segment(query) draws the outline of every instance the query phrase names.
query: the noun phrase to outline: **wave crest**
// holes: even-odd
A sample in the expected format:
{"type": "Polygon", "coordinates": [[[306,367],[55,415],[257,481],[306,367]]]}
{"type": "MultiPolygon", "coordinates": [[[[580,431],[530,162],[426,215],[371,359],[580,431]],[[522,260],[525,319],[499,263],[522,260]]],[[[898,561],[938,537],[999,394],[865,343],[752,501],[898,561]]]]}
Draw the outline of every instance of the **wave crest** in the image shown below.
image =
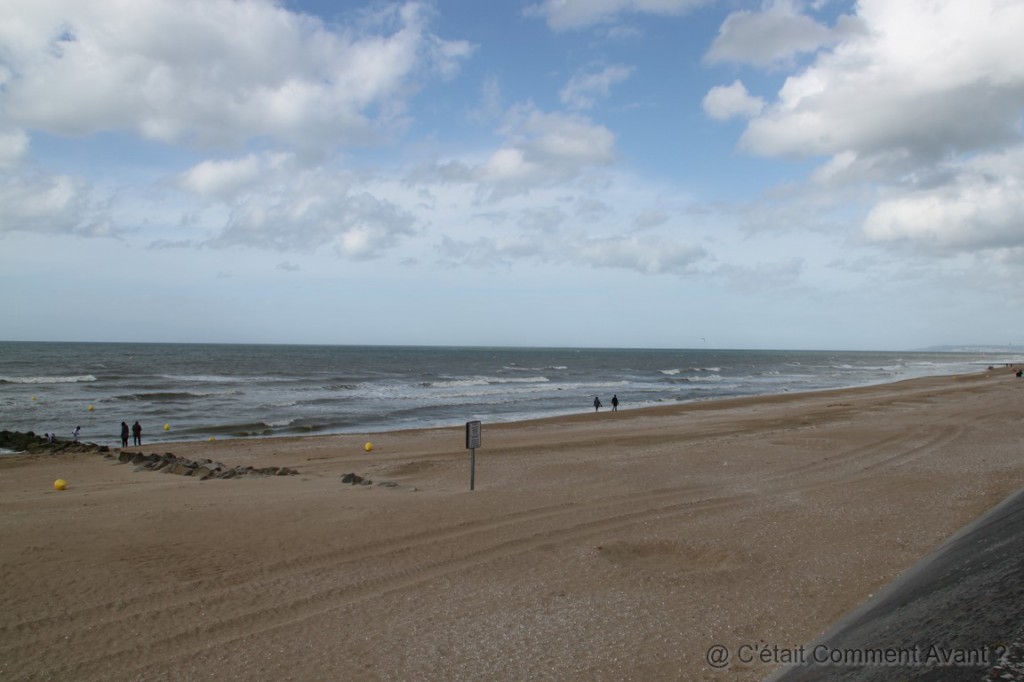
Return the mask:
{"type": "Polygon", "coordinates": [[[43,376],[21,377],[0,376],[0,383],[25,384],[54,384],[69,383],[92,382],[98,381],[96,377],[91,375],[63,376],[59,376],[47,377],[43,376]]]}

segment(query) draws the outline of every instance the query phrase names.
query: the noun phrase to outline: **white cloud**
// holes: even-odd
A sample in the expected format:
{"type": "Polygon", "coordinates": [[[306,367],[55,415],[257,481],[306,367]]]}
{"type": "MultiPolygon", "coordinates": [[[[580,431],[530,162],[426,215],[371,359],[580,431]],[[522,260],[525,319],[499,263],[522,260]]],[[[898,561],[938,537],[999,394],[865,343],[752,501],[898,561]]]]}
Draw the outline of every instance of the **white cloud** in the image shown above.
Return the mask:
{"type": "Polygon", "coordinates": [[[873,208],[865,220],[864,231],[870,239],[878,241],[911,241],[915,247],[940,252],[968,251],[1024,247],[1024,205],[1020,201],[1024,188],[1024,146],[1005,153],[979,156],[964,165],[951,182],[940,186],[908,191],[885,199],[873,208]]]}
{"type": "Polygon", "coordinates": [[[575,248],[575,257],[582,262],[598,268],[615,268],[632,270],[647,274],[664,274],[669,273],[683,275],[693,273],[697,264],[708,255],[702,247],[676,243],[668,239],[657,237],[633,237],[623,237],[597,238],[580,241],[575,248]]]}
{"type": "Polygon", "coordinates": [[[229,199],[248,188],[261,175],[261,159],[253,153],[241,159],[219,161],[213,160],[204,161],[182,174],[178,184],[183,188],[205,198],[229,199]]]}
{"type": "Polygon", "coordinates": [[[866,162],[896,150],[926,162],[953,152],[980,150],[1017,139],[1024,96],[1024,53],[1017,46],[1024,27],[1024,5],[993,0],[907,0],[897,3],[880,0],[863,0],[857,5],[868,32],[854,35],[819,57],[814,65],[787,79],[775,102],[750,123],[740,143],[754,153],[766,155],[830,156],[850,152],[866,162]]]}
{"type": "Polygon", "coordinates": [[[528,7],[525,13],[529,16],[539,16],[544,18],[551,29],[558,31],[584,28],[598,24],[614,21],[622,14],[642,13],[666,16],[678,16],[683,15],[702,5],[707,4],[711,0],[544,0],[539,4],[528,7]]]}
{"type": "Polygon", "coordinates": [[[0,233],[20,231],[56,234],[65,233],[94,236],[100,235],[109,236],[114,231],[104,213],[94,206],[90,196],[90,188],[81,180],[65,175],[27,175],[23,176],[0,176],[0,233]]]}
{"type": "Polygon", "coordinates": [[[291,12],[271,0],[116,0],[109,2],[10,0],[0,21],[0,44],[4,45],[5,82],[1,100],[6,120],[22,128],[66,135],[83,135],[106,130],[126,131],[165,142],[187,142],[203,146],[237,145],[254,138],[264,138],[308,148],[365,141],[372,132],[400,121],[412,76],[428,71],[447,77],[473,49],[468,43],[442,41],[427,30],[427,9],[417,1],[389,7],[357,24],[337,28],[314,17],[291,12]]]}
{"type": "Polygon", "coordinates": [[[756,116],[763,110],[765,103],[763,98],[750,95],[743,83],[737,80],[728,86],[717,86],[711,89],[703,99],[702,104],[703,109],[708,116],[717,120],[726,120],[737,116],[748,118],[756,116]]]}
{"type": "MultiPolygon", "coordinates": [[[[873,243],[909,243],[921,253],[944,255],[1020,247],[1024,241],[1024,214],[1015,204],[1024,180],[1021,147],[1021,115],[1024,110],[1024,54],[1019,37],[1024,31],[1024,4],[999,0],[860,0],[850,21],[864,30],[844,32],[835,47],[819,52],[812,63],[788,78],[773,101],[751,118],[739,144],[748,151],[765,156],[824,157],[811,179],[834,194],[859,189],[862,197],[876,197],[877,205],[862,204],[864,235],[873,243]]],[[[737,90],[730,101],[725,90],[715,89],[719,98],[705,97],[705,111],[722,119],[742,108],[745,90],[737,90]]]]}
{"type": "Polygon", "coordinates": [[[397,244],[403,237],[413,234],[414,218],[395,204],[364,191],[346,192],[326,190],[333,178],[313,173],[313,177],[299,177],[293,186],[280,188],[270,196],[251,196],[233,205],[228,223],[210,245],[217,247],[241,245],[281,251],[313,252],[327,246],[342,258],[375,257],[397,244]]]}
{"type": "Polygon", "coordinates": [[[562,102],[573,109],[589,109],[594,107],[599,99],[608,98],[612,86],[628,79],[632,72],[630,67],[614,65],[594,73],[581,73],[572,77],[565,87],[558,93],[562,102]]]}
{"type": "Polygon", "coordinates": [[[513,107],[500,131],[507,139],[506,144],[497,150],[475,171],[469,170],[482,185],[481,191],[496,198],[527,191],[534,188],[572,179],[589,167],[607,164],[615,159],[615,139],[612,132],[582,116],[558,113],[545,113],[529,105],[513,107]]]}
{"type": "Polygon", "coordinates": [[[544,258],[546,244],[535,236],[519,235],[507,235],[499,237],[480,237],[473,240],[459,240],[446,236],[441,238],[438,250],[442,263],[456,265],[484,266],[495,265],[509,265],[514,260],[532,258],[544,258]]]}
{"type": "Polygon", "coordinates": [[[792,0],[776,0],[763,12],[754,12],[745,10],[732,13],[724,21],[714,42],[704,58],[708,63],[735,62],[766,66],[776,63],[789,61],[798,54],[814,52],[821,47],[837,40],[839,36],[832,31],[801,12],[792,0]]]}
{"type": "Polygon", "coordinates": [[[635,217],[633,221],[634,228],[641,230],[647,230],[665,225],[669,221],[670,217],[666,212],[659,210],[645,210],[635,217]]]}
{"type": "Polygon", "coordinates": [[[6,132],[0,132],[0,171],[13,168],[18,165],[26,158],[29,147],[29,139],[27,134],[21,130],[15,130],[6,132]]]}
{"type": "Polygon", "coordinates": [[[178,177],[178,187],[224,209],[215,213],[208,226],[214,235],[205,242],[214,247],[247,246],[282,251],[313,252],[326,247],[347,258],[377,256],[413,233],[414,216],[390,200],[378,196],[371,186],[349,173],[316,165],[304,167],[293,154],[266,153],[252,154],[240,159],[201,162],[178,177]]]}

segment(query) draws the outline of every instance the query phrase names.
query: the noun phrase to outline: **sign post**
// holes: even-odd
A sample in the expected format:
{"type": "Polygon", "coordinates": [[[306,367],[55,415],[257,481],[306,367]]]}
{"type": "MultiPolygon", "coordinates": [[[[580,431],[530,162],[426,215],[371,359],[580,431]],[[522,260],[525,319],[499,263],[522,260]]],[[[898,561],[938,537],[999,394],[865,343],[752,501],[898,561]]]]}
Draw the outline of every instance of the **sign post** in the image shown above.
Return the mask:
{"type": "Polygon", "coordinates": [[[481,446],[481,437],[482,425],[480,421],[472,421],[466,423],[466,447],[471,450],[470,483],[470,489],[472,492],[475,488],[475,465],[476,449],[481,446]]]}

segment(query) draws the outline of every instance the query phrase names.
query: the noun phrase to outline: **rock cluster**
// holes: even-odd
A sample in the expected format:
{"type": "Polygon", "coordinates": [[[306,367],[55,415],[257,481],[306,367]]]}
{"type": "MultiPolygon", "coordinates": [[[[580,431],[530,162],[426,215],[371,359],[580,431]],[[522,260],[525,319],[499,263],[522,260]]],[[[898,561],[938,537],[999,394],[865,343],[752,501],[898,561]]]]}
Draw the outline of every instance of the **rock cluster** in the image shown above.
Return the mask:
{"type": "Polygon", "coordinates": [[[61,439],[51,442],[31,431],[27,432],[20,432],[5,430],[0,430],[0,448],[17,452],[56,454],[62,453],[95,452],[104,453],[109,452],[109,447],[92,443],[74,442],[69,440],[61,439]]]}
{"type": "MultiPolygon", "coordinates": [[[[347,473],[341,476],[341,482],[345,484],[369,486],[375,484],[371,479],[360,476],[355,473],[347,473]]],[[[391,481],[380,481],[376,485],[384,487],[397,487],[398,483],[391,481]]]]}
{"type": "Polygon", "coordinates": [[[201,480],[207,480],[212,478],[225,479],[245,477],[285,476],[299,474],[297,470],[287,467],[263,467],[241,466],[229,467],[221,463],[209,459],[193,460],[176,456],[172,453],[156,454],[147,454],[122,450],[118,456],[118,462],[135,464],[137,471],[147,470],[192,477],[201,480]]]}

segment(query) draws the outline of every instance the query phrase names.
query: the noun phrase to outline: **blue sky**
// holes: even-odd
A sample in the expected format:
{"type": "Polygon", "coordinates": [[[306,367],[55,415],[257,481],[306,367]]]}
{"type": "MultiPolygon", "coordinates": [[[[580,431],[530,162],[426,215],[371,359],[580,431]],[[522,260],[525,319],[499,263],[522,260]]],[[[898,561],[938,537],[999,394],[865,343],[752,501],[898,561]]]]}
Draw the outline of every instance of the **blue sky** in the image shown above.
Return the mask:
{"type": "Polygon", "coordinates": [[[905,349],[944,344],[1022,344],[1024,249],[1024,47],[1024,3],[1001,0],[569,0],[386,2],[179,0],[7,0],[0,28],[0,339],[27,340],[654,347],[905,349]]]}

